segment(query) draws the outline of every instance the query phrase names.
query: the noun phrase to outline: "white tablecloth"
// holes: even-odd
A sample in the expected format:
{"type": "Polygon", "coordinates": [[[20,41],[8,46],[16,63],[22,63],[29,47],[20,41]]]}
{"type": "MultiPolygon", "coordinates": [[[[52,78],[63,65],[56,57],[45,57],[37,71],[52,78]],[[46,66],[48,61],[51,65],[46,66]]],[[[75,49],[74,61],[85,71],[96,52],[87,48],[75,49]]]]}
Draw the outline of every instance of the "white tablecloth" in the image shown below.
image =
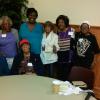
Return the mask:
{"type": "Polygon", "coordinates": [[[77,95],[73,94],[73,95],[66,96],[55,94],[52,92],[52,81],[55,79],[44,77],[33,75],[20,75],[16,76],[16,75],[14,76],[8,76],[0,77],[0,100],[84,100],[84,99],[86,96],[86,94],[81,94],[77,95]]]}

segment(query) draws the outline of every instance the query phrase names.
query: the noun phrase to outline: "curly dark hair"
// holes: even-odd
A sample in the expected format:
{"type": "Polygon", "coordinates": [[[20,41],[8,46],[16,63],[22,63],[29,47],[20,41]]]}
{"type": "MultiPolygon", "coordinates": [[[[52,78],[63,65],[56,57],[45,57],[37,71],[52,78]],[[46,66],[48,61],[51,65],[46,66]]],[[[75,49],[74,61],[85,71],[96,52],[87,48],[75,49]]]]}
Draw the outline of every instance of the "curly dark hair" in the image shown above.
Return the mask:
{"type": "Polygon", "coordinates": [[[32,13],[34,12],[36,16],[36,19],[38,17],[38,13],[36,9],[34,8],[28,8],[26,13],[27,17],[32,13]]]}
{"type": "Polygon", "coordinates": [[[58,27],[58,22],[60,19],[63,20],[67,28],[69,25],[69,20],[68,16],[63,15],[59,15],[56,20],[56,24],[58,27]]]}

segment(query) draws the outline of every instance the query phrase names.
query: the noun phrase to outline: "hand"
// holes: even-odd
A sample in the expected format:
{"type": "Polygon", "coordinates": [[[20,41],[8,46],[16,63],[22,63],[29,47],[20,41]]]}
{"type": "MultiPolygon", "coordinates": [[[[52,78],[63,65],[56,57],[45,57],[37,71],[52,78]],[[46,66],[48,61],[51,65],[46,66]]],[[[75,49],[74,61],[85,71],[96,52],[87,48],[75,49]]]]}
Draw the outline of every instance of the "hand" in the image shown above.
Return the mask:
{"type": "Polygon", "coordinates": [[[53,52],[56,53],[57,53],[57,50],[55,45],[53,45],[53,52]]]}
{"type": "Polygon", "coordinates": [[[26,72],[26,68],[25,67],[21,67],[20,69],[19,67],[19,74],[25,74],[26,72]]]}
{"type": "Polygon", "coordinates": [[[45,51],[45,46],[42,46],[42,51],[45,51]]]}

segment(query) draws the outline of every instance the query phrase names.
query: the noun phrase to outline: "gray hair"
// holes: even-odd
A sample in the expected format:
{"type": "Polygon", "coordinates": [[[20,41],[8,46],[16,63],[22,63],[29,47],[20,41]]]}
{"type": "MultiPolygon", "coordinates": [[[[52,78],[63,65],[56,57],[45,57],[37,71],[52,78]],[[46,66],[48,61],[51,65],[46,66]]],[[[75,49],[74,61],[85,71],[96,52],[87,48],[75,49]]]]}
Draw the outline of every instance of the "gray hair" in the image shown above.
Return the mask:
{"type": "Polygon", "coordinates": [[[10,25],[11,27],[13,25],[12,20],[7,16],[2,16],[0,19],[0,27],[2,25],[4,21],[8,21],[8,22],[10,25]]]}

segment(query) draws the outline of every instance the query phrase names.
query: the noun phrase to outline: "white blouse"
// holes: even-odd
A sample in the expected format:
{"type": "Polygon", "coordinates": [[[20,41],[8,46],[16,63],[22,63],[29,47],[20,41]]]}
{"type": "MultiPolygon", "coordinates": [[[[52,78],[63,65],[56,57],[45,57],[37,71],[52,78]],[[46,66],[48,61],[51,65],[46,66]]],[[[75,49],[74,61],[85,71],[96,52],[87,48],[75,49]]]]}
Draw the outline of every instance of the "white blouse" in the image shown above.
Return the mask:
{"type": "Polygon", "coordinates": [[[41,53],[40,56],[43,63],[44,64],[48,64],[56,62],[58,59],[57,53],[54,53],[53,50],[53,46],[56,46],[57,52],[59,50],[58,39],[58,35],[56,33],[52,32],[51,31],[47,37],[46,38],[46,33],[43,34],[42,45],[41,49],[41,53]],[[42,47],[43,47],[45,46],[45,50],[43,52],[42,47]]]}

